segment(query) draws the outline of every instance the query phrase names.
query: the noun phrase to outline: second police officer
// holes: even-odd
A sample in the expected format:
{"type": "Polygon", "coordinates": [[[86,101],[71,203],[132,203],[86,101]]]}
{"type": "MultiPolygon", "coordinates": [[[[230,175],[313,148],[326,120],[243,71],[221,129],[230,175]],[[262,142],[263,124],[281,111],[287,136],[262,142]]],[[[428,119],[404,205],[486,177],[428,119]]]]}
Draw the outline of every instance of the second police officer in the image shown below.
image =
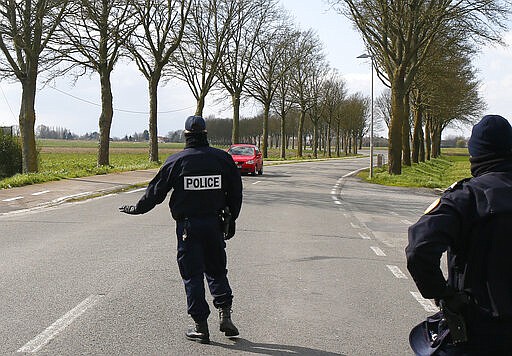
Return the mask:
{"type": "Polygon", "coordinates": [[[474,127],[468,144],[472,177],[456,183],[443,194],[409,230],[409,243],[406,249],[407,267],[423,297],[436,300],[444,315],[437,330],[426,332],[430,323],[421,323],[411,334],[411,345],[418,355],[512,355],[512,261],[510,254],[512,246],[512,127],[506,119],[497,115],[487,115],[474,127]],[[448,250],[448,278],[446,281],[440,266],[440,257],[448,250]],[[444,340],[440,335],[447,335],[444,340]]]}
{"type": "Polygon", "coordinates": [[[231,320],[232,292],[227,276],[227,260],[225,250],[226,245],[225,240],[231,238],[235,232],[235,221],[239,214],[242,202],[242,185],[240,173],[230,155],[226,152],[209,146],[205,120],[198,116],[189,116],[185,123],[185,131],[186,145],[184,150],[179,153],[169,156],[156,175],[149,184],[145,192],[136,205],[126,205],[119,208],[121,212],[129,214],[144,214],[164,201],[169,191],[173,190],[169,202],[171,214],[176,222],[177,248],[177,261],[184,284],[187,298],[187,311],[194,321],[194,326],[186,332],[186,338],[203,343],[209,343],[209,331],[207,321],[210,311],[205,295],[204,278],[206,278],[210,292],[213,297],[213,304],[219,311],[219,329],[229,337],[236,336],[240,333],[231,320]],[[224,230],[220,223],[219,213],[229,211],[230,215],[225,214],[229,228],[224,230]]]}

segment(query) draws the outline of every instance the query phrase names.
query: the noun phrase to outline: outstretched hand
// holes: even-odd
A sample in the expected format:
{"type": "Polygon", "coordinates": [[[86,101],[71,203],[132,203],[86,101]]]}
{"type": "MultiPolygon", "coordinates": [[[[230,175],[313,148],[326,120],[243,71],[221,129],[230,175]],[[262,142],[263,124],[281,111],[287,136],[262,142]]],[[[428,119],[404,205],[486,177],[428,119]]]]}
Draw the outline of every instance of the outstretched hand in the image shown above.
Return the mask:
{"type": "Polygon", "coordinates": [[[140,214],[139,213],[137,210],[137,207],[133,205],[124,205],[118,208],[120,212],[132,215],[140,214]]]}

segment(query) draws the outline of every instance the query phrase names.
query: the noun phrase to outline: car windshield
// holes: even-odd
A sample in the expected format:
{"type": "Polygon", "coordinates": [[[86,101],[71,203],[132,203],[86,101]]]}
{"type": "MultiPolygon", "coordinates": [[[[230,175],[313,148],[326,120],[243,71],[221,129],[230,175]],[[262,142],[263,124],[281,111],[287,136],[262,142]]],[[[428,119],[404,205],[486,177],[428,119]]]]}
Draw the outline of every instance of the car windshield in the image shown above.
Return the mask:
{"type": "Polygon", "coordinates": [[[251,147],[231,147],[228,152],[233,155],[249,156],[253,156],[254,154],[254,149],[251,147]]]}

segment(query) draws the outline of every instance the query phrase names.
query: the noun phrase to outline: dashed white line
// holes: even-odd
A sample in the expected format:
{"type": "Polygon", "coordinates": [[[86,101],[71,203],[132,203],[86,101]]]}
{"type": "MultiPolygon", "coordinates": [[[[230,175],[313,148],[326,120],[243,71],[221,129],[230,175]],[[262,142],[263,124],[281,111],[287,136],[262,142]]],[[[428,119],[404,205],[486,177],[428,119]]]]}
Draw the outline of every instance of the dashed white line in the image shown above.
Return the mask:
{"type": "Polygon", "coordinates": [[[125,192],[125,194],[129,194],[139,192],[144,191],[147,189],[145,188],[140,188],[138,189],[132,190],[125,192]]]}
{"type": "Polygon", "coordinates": [[[390,215],[391,214],[395,216],[399,216],[399,214],[393,211],[390,211],[390,215]]]}
{"type": "Polygon", "coordinates": [[[399,267],[392,265],[386,265],[389,270],[394,274],[396,278],[403,279],[408,279],[408,277],[401,271],[399,267]]]}
{"type": "Polygon", "coordinates": [[[59,202],[74,198],[76,198],[89,195],[93,193],[91,192],[84,192],[76,194],[60,197],[56,199],[53,200],[52,203],[59,203],[59,202]]]}
{"type": "Polygon", "coordinates": [[[343,204],[339,201],[338,200],[334,201],[335,204],[339,205],[343,204]]]}
{"type": "Polygon", "coordinates": [[[437,312],[440,310],[439,309],[431,300],[423,298],[419,292],[416,292],[410,291],[411,294],[427,312],[437,312]]]}
{"type": "Polygon", "coordinates": [[[259,183],[262,181],[257,181],[255,182],[251,183],[254,185],[259,183]]]}
{"type": "Polygon", "coordinates": [[[372,249],[374,253],[378,256],[386,256],[386,255],[379,247],[371,246],[370,249],[372,249]]]}
{"type": "Polygon", "coordinates": [[[360,226],[356,224],[355,225],[352,221],[350,224],[352,228],[356,229],[360,228],[360,226]]]}
{"type": "Polygon", "coordinates": [[[33,196],[37,196],[45,194],[50,192],[50,190],[46,190],[38,192],[37,192],[30,194],[33,196]]]}
{"type": "Polygon", "coordinates": [[[76,319],[83,314],[90,308],[94,306],[102,297],[101,295],[91,295],[59,319],[33,339],[16,351],[19,352],[26,352],[35,353],[43,347],[60,333],[76,319]]]}
{"type": "Polygon", "coordinates": [[[23,196],[19,196],[15,197],[1,200],[4,202],[9,202],[17,200],[23,199],[23,196]]]}
{"type": "Polygon", "coordinates": [[[360,233],[358,233],[361,238],[366,239],[370,239],[372,238],[368,235],[364,233],[358,232],[360,233]]]}

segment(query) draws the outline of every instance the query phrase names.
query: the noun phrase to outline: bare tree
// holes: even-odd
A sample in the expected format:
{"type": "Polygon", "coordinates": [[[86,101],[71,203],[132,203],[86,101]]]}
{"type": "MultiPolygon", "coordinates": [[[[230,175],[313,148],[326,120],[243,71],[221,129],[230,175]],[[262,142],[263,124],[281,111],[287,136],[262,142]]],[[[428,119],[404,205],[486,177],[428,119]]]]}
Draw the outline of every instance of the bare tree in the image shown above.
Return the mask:
{"type": "Polygon", "coordinates": [[[329,72],[329,66],[322,56],[318,56],[306,72],[307,78],[304,82],[303,90],[307,93],[308,99],[310,103],[309,112],[309,117],[313,125],[313,154],[316,159],[318,155],[319,142],[322,108],[322,92],[327,73],[329,72]]]}
{"type": "MultiPolygon", "coordinates": [[[[321,100],[322,116],[327,125],[327,148],[328,156],[331,157],[331,150],[332,126],[337,123],[338,115],[342,101],[344,100],[347,94],[346,86],[344,81],[336,70],[332,70],[328,78],[322,83],[322,96],[321,100]]],[[[337,136],[336,149],[336,153],[339,157],[339,125],[338,124],[336,129],[337,136]]]]}
{"type": "Polygon", "coordinates": [[[229,38],[224,56],[222,56],[219,67],[219,78],[224,87],[230,93],[233,109],[233,120],[232,143],[239,143],[239,131],[240,109],[241,98],[252,62],[257,52],[261,49],[260,45],[266,45],[258,39],[263,36],[263,32],[270,30],[270,28],[277,14],[276,9],[276,0],[237,0],[236,7],[231,28],[232,34],[229,38]]]}
{"type": "Polygon", "coordinates": [[[139,69],[148,82],[149,100],[149,160],[155,162],[159,160],[158,153],[158,132],[157,128],[158,88],[164,69],[169,63],[171,56],[177,49],[183,35],[187,17],[191,6],[191,0],[149,0],[142,2],[135,0],[131,0],[138,21],[141,25],[138,30],[133,33],[131,40],[128,44],[128,48],[136,62],[139,69]]]}
{"type": "Polygon", "coordinates": [[[68,5],[68,0],[56,1],[25,1],[5,0],[0,2],[0,55],[0,77],[7,77],[19,81],[22,87],[21,104],[19,116],[19,124],[22,142],[22,163],[24,173],[38,172],[38,163],[35,138],[35,104],[38,74],[52,67],[56,63],[54,53],[48,50],[48,42],[56,35],[57,26],[64,16],[68,5]]]}
{"type": "Polygon", "coordinates": [[[314,98],[313,94],[310,90],[315,71],[318,69],[318,64],[323,62],[324,57],[321,51],[322,47],[317,35],[311,30],[300,33],[300,36],[294,41],[296,58],[294,61],[294,66],[293,70],[294,74],[292,78],[294,88],[293,91],[294,99],[300,109],[300,114],[298,130],[298,157],[302,157],[304,125],[306,114],[311,108],[314,102],[314,98]]]}
{"type": "Polygon", "coordinates": [[[369,51],[378,67],[378,76],[390,84],[392,113],[389,128],[389,174],[401,174],[401,165],[404,124],[410,118],[407,109],[408,101],[407,97],[419,68],[424,60],[428,57],[431,44],[436,37],[443,35],[442,27],[449,23],[465,31],[467,37],[475,40],[500,41],[499,30],[503,28],[510,6],[507,0],[434,0],[420,0],[416,1],[400,0],[391,2],[384,0],[331,0],[330,2],[338,6],[339,10],[351,19],[362,35],[369,51]]]}
{"type": "Polygon", "coordinates": [[[172,75],[186,82],[195,98],[197,103],[195,114],[202,117],[205,104],[205,98],[216,83],[219,73],[219,65],[226,51],[233,27],[237,28],[233,20],[238,1],[228,0],[193,0],[190,14],[181,43],[173,61],[172,75]]]}
{"type": "Polygon", "coordinates": [[[280,158],[286,159],[286,119],[288,114],[294,105],[292,94],[292,67],[289,63],[294,61],[293,57],[294,55],[291,50],[292,48],[288,47],[289,50],[284,52],[280,58],[277,67],[277,71],[279,72],[278,79],[274,84],[276,87],[276,91],[271,105],[273,109],[279,117],[280,121],[279,131],[281,140],[280,145],[281,149],[280,158]]]}
{"type": "Polygon", "coordinates": [[[73,0],[73,12],[62,21],[60,27],[67,37],[65,42],[56,43],[55,47],[70,64],[63,72],[68,72],[74,69],[81,70],[74,73],[77,77],[90,71],[99,75],[101,89],[101,113],[99,119],[100,138],[97,162],[98,166],[109,165],[110,132],[113,116],[113,97],[111,87],[111,74],[119,58],[127,54],[124,49],[129,38],[138,25],[138,20],[134,13],[134,9],[130,2],[123,0],[73,0]]]}
{"type": "Polygon", "coordinates": [[[293,65],[292,57],[287,54],[292,50],[293,43],[293,39],[296,38],[294,28],[285,20],[276,26],[273,31],[264,34],[257,39],[259,48],[260,48],[252,62],[251,71],[246,84],[247,90],[253,98],[263,105],[263,124],[261,149],[265,159],[268,155],[269,117],[270,109],[280,81],[283,77],[293,65]],[[287,63],[282,62],[286,58],[291,60],[287,63]]]}

